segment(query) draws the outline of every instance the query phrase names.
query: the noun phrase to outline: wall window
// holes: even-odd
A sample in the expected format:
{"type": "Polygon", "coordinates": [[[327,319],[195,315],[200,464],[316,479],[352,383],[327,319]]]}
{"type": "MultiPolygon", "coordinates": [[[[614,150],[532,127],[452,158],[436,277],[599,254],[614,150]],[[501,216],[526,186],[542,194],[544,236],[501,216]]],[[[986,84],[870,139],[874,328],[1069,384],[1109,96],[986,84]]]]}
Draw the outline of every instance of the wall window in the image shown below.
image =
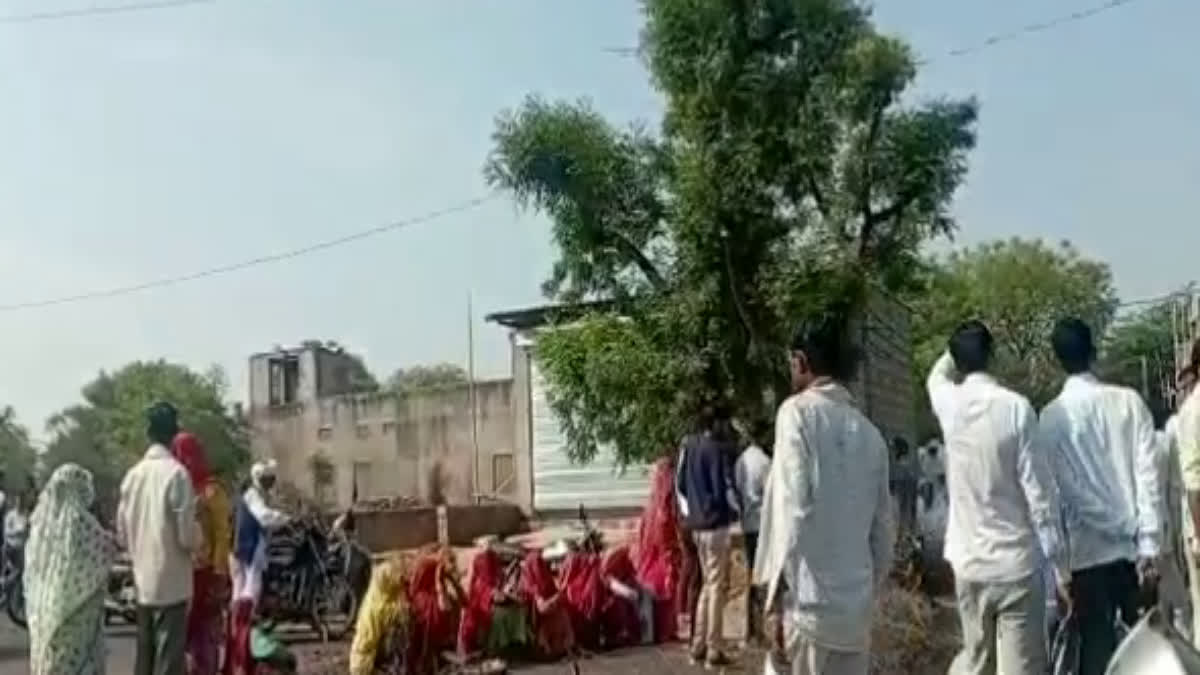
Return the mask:
{"type": "Polygon", "coordinates": [[[514,456],[510,453],[492,455],[492,493],[508,494],[516,489],[514,456]]]}
{"type": "Polygon", "coordinates": [[[298,397],[300,369],[299,358],[295,355],[280,355],[271,357],[268,361],[268,368],[269,404],[274,406],[291,404],[296,402],[298,397]]]}
{"type": "Polygon", "coordinates": [[[364,423],[360,423],[356,425],[356,437],[359,439],[367,439],[370,435],[370,426],[364,423]]]}
{"type": "Polygon", "coordinates": [[[386,421],[382,423],[382,432],[385,436],[388,435],[394,434],[396,430],[396,426],[395,422],[390,421],[386,421]]]}
{"type": "Polygon", "coordinates": [[[333,430],[332,427],[324,426],[319,428],[317,434],[318,440],[323,441],[327,441],[331,439],[333,430]]]}

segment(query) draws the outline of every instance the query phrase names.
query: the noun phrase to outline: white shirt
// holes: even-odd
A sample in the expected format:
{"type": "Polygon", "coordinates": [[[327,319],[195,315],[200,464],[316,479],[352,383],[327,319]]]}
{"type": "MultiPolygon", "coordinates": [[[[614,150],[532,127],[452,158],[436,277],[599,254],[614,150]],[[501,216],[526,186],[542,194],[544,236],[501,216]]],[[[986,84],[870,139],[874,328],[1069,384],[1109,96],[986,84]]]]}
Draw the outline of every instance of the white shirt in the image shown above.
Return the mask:
{"type": "Polygon", "coordinates": [[[760,528],[761,511],[766,480],[771,464],[770,457],[757,444],[751,444],[740,455],[735,464],[735,484],[741,499],[741,527],[744,532],[758,532],[760,528]]]}
{"type": "Polygon", "coordinates": [[[1178,480],[1179,484],[1173,488],[1179,491],[1174,495],[1169,495],[1168,509],[1177,511],[1180,518],[1179,528],[1176,532],[1177,540],[1185,545],[1193,536],[1193,527],[1183,472],[1183,459],[1178,434],[1179,419],[1178,414],[1173,414],[1165,424],[1163,434],[1169,449],[1171,465],[1170,469],[1173,473],[1170,480],[1178,480]],[[1179,502],[1177,510],[1171,507],[1176,498],[1179,502]]]}
{"type": "Polygon", "coordinates": [[[1072,571],[1121,560],[1135,561],[1138,556],[1157,557],[1161,548],[1160,520],[1164,509],[1160,485],[1160,450],[1149,409],[1135,390],[1103,383],[1090,374],[1068,376],[1060,394],[1042,411],[1039,427],[1039,443],[1049,455],[1059,490],[1072,571]]]}
{"type": "Polygon", "coordinates": [[[787,399],[777,411],[775,453],[768,475],[764,497],[759,545],[754,568],[755,583],[768,585],[767,606],[771,606],[783,580],[788,591],[781,599],[787,622],[797,635],[826,648],[857,652],[867,649],[876,591],[889,568],[893,553],[894,535],[889,487],[888,448],[879,430],[855,407],[848,391],[838,383],[818,383],[787,399]]]}
{"type": "Polygon", "coordinates": [[[926,382],[932,406],[943,432],[949,508],[944,554],[958,579],[980,582],[1010,583],[1031,577],[1039,568],[1034,546],[1040,545],[1057,572],[1069,574],[1059,519],[1057,498],[1047,459],[1034,445],[1038,421],[1029,400],[997,383],[993,377],[983,373],[968,374],[961,384],[954,382],[955,368],[952,357],[945,353],[935,364],[926,382]]]}
{"type": "Polygon", "coordinates": [[[15,509],[11,509],[4,517],[4,537],[6,545],[12,548],[19,548],[23,547],[26,541],[28,533],[29,518],[28,514],[20,512],[15,509]]]}
{"type": "Polygon", "coordinates": [[[1160,520],[1162,531],[1160,553],[1165,555],[1180,550],[1177,546],[1184,534],[1184,529],[1186,502],[1182,483],[1177,446],[1169,432],[1165,429],[1155,433],[1159,453],[1157,469],[1163,504],[1160,520]]]}
{"type": "Polygon", "coordinates": [[[187,601],[192,597],[192,553],[200,544],[200,535],[195,513],[195,496],[187,472],[162,445],[155,444],[150,447],[142,459],[127,472],[121,486],[117,518],[118,535],[130,555],[139,604],[155,607],[165,607],[187,601]]]}

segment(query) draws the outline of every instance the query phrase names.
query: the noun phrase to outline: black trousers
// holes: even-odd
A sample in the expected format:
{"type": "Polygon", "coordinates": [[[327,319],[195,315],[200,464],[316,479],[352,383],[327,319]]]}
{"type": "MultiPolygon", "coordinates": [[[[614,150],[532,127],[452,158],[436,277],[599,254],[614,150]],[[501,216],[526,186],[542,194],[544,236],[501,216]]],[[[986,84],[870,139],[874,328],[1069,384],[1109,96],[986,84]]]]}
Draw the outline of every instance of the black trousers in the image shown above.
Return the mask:
{"type": "Polygon", "coordinates": [[[1072,572],[1071,592],[1080,638],[1080,664],[1079,675],[1104,675],[1109,661],[1117,647],[1116,621],[1119,617],[1127,626],[1133,626],[1138,617],[1138,601],[1139,581],[1135,564],[1127,561],[1118,561],[1072,572]]]}
{"type": "Polygon", "coordinates": [[[746,618],[746,642],[751,642],[758,638],[762,637],[762,622],[764,610],[764,604],[765,588],[754,585],[753,572],[759,533],[755,532],[743,532],[747,570],[748,576],[746,618]]]}

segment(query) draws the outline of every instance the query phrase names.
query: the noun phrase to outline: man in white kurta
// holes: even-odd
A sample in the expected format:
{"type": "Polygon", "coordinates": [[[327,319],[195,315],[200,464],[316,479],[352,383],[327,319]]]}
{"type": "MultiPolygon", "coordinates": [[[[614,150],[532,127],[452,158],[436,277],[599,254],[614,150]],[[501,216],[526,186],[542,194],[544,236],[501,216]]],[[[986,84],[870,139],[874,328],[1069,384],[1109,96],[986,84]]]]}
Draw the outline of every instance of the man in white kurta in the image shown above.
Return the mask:
{"type": "Polygon", "coordinates": [[[776,415],[774,455],[766,486],[754,575],[756,583],[767,586],[766,604],[774,625],[768,628],[773,649],[767,669],[789,668],[792,675],[867,675],[869,668],[869,636],[877,591],[889,568],[895,540],[889,491],[888,448],[878,429],[858,410],[848,390],[840,383],[852,369],[849,358],[841,352],[842,324],[803,326],[792,344],[793,385],[799,391],[784,402],[776,415]]]}
{"type": "Polygon", "coordinates": [[[1058,579],[1068,581],[1069,576],[1055,487],[1045,455],[1036,447],[1037,416],[1028,400],[998,383],[987,371],[993,352],[993,339],[987,327],[975,320],[959,326],[949,341],[949,350],[934,365],[926,381],[931,403],[944,435],[949,509],[944,556],[953,568],[964,645],[954,664],[954,675],[1020,675],[1043,672],[1046,663],[1044,587],[1037,548],[1041,547],[1058,579]]]}

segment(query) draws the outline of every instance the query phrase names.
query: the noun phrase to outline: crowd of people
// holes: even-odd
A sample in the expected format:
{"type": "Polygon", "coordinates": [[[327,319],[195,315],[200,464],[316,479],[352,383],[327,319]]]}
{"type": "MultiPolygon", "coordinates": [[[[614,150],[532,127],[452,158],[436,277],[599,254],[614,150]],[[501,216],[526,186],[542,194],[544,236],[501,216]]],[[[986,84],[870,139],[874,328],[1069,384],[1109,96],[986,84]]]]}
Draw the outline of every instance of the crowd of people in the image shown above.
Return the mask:
{"type": "MultiPolygon", "coordinates": [[[[714,669],[730,662],[724,627],[733,537],[740,530],[751,573],[745,636],[767,645],[766,672],[799,675],[867,675],[876,599],[891,565],[897,530],[918,531],[938,542],[953,571],[963,644],[951,670],[958,675],[1041,675],[1048,670],[1053,635],[1067,630],[1078,639],[1077,674],[1103,675],[1121,631],[1152,605],[1200,643],[1196,532],[1200,526],[1200,395],[1188,395],[1200,365],[1200,346],[1179,377],[1182,406],[1160,431],[1137,391],[1100,381],[1092,371],[1098,349],[1087,324],[1065,317],[1047,338],[1067,378],[1059,395],[1038,413],[1027,399],[988,375],[995,348],[989,328],[975,320],[959,325],[926,380],[929,399],[943,436],[913,455],[902,438],[889,443],[855,403],[846,385],[857,368],[845,316],[827,315],[799,325],[789,350],[793,390],[774,418],[737,428],[732,410],[718,401],[705,405],[694,433],[653,466],[651,490],[635,541],[606,549],[589,540],[574,543],[561,559],[539,549],[517,555],[490,544],[475,553],[464,588],[452,550],[438,546],[376,564],[356,621],[349,662],[350,674],[433,673],[446,658],[560,659],[588,651],[679,640],[686,621],[690,659],[714,669]]],[[[137,594],[137,675],[290,673],[296,661],[270,631],[262,595],[268,534],[290,520],[272,505],[273,464],[256,463],[244,492],[234,501],[212,474],[198,438],[180,429],[176,409],[162,402],[148,410],[149,448],[122,480],[115,532],[106,531],[94,514],[92,474],[74,463],[58,467],[43,487],[31,517],[12,507],[3,535],[24,544],[32,674],[104,673],[104,595],[117,548],[129,552],[137,594]]]]}
{"type": "Polygon", "coordinates": [[[273,464],[255,463],[247,489],[235,503],[212,472],[198,437],[180,429],[177,410],[166,402],[153,405],[147,412],[148,449],[122,479],[114,531],[105,528],[96,513],[96,495],[92,473],[75,463],[58,466],[43,485],[27,525],[24,580],[32,675],[104,674],[106,655],[103,633],[110,576],[119,551],[127,552],[136,593],[136,675],[214,675],[218,672],[241,675],[269,669],[272,658],[254,656],[271,637],[257,620],[265,558],[264,532],[287,521],[287,516],[267,506],[266,494],[275,480],[273,464]]]}

